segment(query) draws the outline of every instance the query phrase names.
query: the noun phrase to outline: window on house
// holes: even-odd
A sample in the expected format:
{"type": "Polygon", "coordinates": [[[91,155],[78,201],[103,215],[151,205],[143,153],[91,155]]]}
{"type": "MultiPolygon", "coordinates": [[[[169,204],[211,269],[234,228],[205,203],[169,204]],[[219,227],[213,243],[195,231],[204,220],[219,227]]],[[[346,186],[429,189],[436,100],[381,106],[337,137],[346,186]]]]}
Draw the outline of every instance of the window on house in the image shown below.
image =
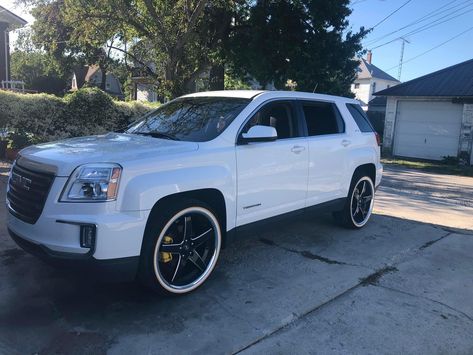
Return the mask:
{"type": "Polygon", "coordinates": [[[313,102],[306,102],[302,103],[302,106],[307,126],[309,136],[315,136],[331,134],[344,133],[344,123],[338,110],[334,103],[320,102],[313,102]]]}
{"type": "Polygon", "coordinates": [[[359,83],[355,83],[354,86],[355,89],[359,89],[360,85],[359,83]]]}
{"type": "Polygon", "coordinates": [[[376,91],[376,82],[373,82],[372,87],[372,93],[374,94],[376,91]]]}

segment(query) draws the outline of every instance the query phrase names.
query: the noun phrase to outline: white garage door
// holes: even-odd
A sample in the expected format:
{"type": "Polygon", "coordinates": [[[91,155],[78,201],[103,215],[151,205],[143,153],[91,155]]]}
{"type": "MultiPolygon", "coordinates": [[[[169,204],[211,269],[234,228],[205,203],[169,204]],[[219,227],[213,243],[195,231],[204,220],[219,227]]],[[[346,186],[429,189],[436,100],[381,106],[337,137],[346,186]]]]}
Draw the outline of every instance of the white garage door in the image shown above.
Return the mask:
{"type": "Polygon", "coordinates": [[[398,156],[440,160],[446,156],[457,156],[458,152],[460,131],[463,111],[463,105],[449,102],[415,101],[399,101],[397,110],[394,141],[394,155],[398,156]]]}

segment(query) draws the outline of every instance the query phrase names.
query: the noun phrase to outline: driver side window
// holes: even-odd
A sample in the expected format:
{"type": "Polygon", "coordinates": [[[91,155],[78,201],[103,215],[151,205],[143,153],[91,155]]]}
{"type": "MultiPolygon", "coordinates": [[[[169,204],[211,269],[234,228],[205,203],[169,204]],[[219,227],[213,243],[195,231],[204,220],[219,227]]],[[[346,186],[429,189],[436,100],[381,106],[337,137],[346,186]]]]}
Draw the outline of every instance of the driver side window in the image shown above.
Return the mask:
{"type": "Polygon", "coordinates": [[[250,128],[256,125],[269,126],[273,127],[277,130],[278,139],[282,139],[296,137],[298,136],[298,130],[296,118],[294,113],[293,106],[290,102],[274,102],[266,105],[253,115],[243,128],[242,133],[247,133],[250,128]]]}

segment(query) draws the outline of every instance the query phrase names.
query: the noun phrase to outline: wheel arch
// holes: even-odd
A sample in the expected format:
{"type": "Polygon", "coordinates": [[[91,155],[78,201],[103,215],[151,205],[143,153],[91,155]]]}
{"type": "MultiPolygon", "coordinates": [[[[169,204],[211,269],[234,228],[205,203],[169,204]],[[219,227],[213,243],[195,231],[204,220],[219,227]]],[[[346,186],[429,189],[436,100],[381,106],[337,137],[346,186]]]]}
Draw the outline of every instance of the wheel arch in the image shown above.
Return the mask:
{"type": "Polygon", "coordinates": [[[352,182],[353,184],[353,180],[356,175],[361,174],[366,175],[370,177],[373,183],[373,186],[376,182],[376,167],[374,163],[368,163],[360,165],[354,170],[354,171],[352,175],[352,182]]]}
{"type": "Polygon", "coordinates": [[[203,189],[198,189],[175,193],[161,197],[153,206],[148,217],[145,230],[147,230],[149,224],[153,217],[162,209],[176,201],[183,200],[197,200],[210,206],[215,212],[220,223],[222,238],[222,247],[224,247],[226,243],[227,210],[224,195],[221,191],[215,188],[205,188],[203,189]]]}

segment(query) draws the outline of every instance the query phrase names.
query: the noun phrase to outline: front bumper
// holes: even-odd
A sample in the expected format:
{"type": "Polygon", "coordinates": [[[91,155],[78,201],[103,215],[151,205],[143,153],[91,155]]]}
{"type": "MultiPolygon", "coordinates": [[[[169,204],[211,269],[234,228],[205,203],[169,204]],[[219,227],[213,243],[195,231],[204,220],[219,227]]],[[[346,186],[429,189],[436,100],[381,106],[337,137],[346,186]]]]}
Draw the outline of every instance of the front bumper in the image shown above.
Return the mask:
{"type": "Polygon", "coordinates": [[[63,269],[65,268],[71,271],[76,272],[87,279],[97,279],[103,281],[133,281],[136,276],[139,264],[139,256],[113,259],[99,260],[89,256],[78,256],[73,254],[54,251],[40,244],[35,244],[20,237],[9,229],[10,236],[22,249],[51,265],[63,269]]]}
{"type": "Polygon", "coordinates": [[[91,274],[104,274],[109,275],[111,270],[116,270],[115,274],[125,276],[134,275],[138,264],[145,227],[150,211],[136,211],[124,212],[118,211],[115,202],[93,203],[70,203],[58,202],[59,197],[66,182],[67,177],[55,177],[44,205],[41,215],[34,224],[27,223],[7,211],[7,226],[10,234],[17,244],[28,252],[50,263],[91,271],[91,274]],[[95,238],[92,247],[81,247],[81,229],[82,225],[93,225],[95,229],[95,238]]]}

